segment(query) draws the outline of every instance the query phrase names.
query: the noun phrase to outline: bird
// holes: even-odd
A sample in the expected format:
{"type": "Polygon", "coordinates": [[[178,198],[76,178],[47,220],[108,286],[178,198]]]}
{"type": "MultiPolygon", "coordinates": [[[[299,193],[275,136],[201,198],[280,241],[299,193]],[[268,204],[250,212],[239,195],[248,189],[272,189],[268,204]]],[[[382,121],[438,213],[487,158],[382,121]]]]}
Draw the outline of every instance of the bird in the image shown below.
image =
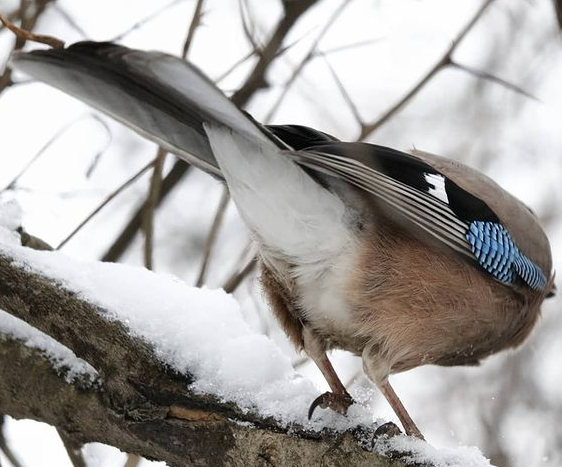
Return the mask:
{"type": "Polygon", "coordinates": [[[309,419],[318,407],[345,414],[354,402],[327,356],[331,349],[343,349],[361,357],[365,374],[377,386],[395,412],[407,435],[424,437],[390,384],[388,376],[428,364],[444,366],[476,365],[487,356],[522,344],[539,318],[542,301],[555,293],[550,244],[534,212],[482,173],[454,160],[417,150],[405,152],[366,142],[344,142],[325,132],[300,125],[263,125],[230,101],[194,64],[161,52],[135,50],[114,43],[85,41],[63,48],[16,53],[11,57],[10,66],[77,98],[113,118],[224,183],[258,248],[262,287],[274,315],[292,343],[315,362],[331,389],[310,403],[309,419]]]}

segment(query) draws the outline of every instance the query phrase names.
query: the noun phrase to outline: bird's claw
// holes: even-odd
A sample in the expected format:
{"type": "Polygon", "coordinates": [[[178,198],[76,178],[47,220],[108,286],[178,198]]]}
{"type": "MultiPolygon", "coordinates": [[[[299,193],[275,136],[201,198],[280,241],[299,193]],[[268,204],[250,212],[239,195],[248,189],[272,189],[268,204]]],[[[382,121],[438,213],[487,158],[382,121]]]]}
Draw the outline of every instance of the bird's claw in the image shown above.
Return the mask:
{"type": "Polygon", "coordinates": [[[347,412],[347,410],[354,402],[353,398],[347,393],[343,394],[338,394],[330,392],[325,392],[315,399],[310,406],[308,413],[308,419],[310,420],[312,416],[314,411],[317,407],[324,408],[329,408],[340,414],[345,415],[347,412]]]}

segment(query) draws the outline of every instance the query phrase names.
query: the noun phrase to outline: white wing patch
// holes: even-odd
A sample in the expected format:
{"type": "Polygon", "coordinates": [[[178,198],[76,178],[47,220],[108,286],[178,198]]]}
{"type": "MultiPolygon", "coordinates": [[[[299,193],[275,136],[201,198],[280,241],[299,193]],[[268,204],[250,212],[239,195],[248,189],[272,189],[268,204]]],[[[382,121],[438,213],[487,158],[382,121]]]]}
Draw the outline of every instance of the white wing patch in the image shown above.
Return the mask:
{"type": "Polygon", "coordinates": [[[435,174],[425,173],[424,176],[427,182],[435,188],[429,188],[429,194],[442,201],[449,205],[448,197],[445,188],[445,180],[443,176],[439,174],[435,174]]]}

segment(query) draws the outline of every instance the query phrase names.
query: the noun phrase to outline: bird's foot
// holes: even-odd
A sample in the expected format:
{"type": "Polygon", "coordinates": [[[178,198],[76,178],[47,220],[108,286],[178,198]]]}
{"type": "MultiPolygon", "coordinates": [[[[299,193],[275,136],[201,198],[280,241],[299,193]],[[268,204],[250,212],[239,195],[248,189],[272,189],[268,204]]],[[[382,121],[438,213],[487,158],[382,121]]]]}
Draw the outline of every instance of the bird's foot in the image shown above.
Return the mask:
{"type": "Polygon", "coordinates": [[[325,392],[313,401],[308,412],[308,418],[311,419],[314,411],[317,407],[324,408],[329,408],[343,415],[347,413],[348,408],[354,403],[353,399],[347,392],[342,394],[330,392],[325,392]]]}

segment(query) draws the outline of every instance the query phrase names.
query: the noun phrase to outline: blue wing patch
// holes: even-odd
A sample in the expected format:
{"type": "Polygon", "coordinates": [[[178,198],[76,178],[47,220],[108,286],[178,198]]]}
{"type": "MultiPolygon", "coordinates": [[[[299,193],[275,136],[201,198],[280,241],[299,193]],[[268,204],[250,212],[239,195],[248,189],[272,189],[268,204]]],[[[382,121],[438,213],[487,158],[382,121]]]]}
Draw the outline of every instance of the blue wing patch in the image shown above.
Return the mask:
{"type": "Polygon", "coordinates": [[[480,265],[502,283],[510,285],[515,283],[517,277],[521,277],[528,286],[536,290],[541,290],[546,286],[547,280],[541,268],[523,254],[515,244],[511,236],[501,224],[495,222],[473,221],[470,225],[465,237],[471,246],[472,252],[480,265]]]}

